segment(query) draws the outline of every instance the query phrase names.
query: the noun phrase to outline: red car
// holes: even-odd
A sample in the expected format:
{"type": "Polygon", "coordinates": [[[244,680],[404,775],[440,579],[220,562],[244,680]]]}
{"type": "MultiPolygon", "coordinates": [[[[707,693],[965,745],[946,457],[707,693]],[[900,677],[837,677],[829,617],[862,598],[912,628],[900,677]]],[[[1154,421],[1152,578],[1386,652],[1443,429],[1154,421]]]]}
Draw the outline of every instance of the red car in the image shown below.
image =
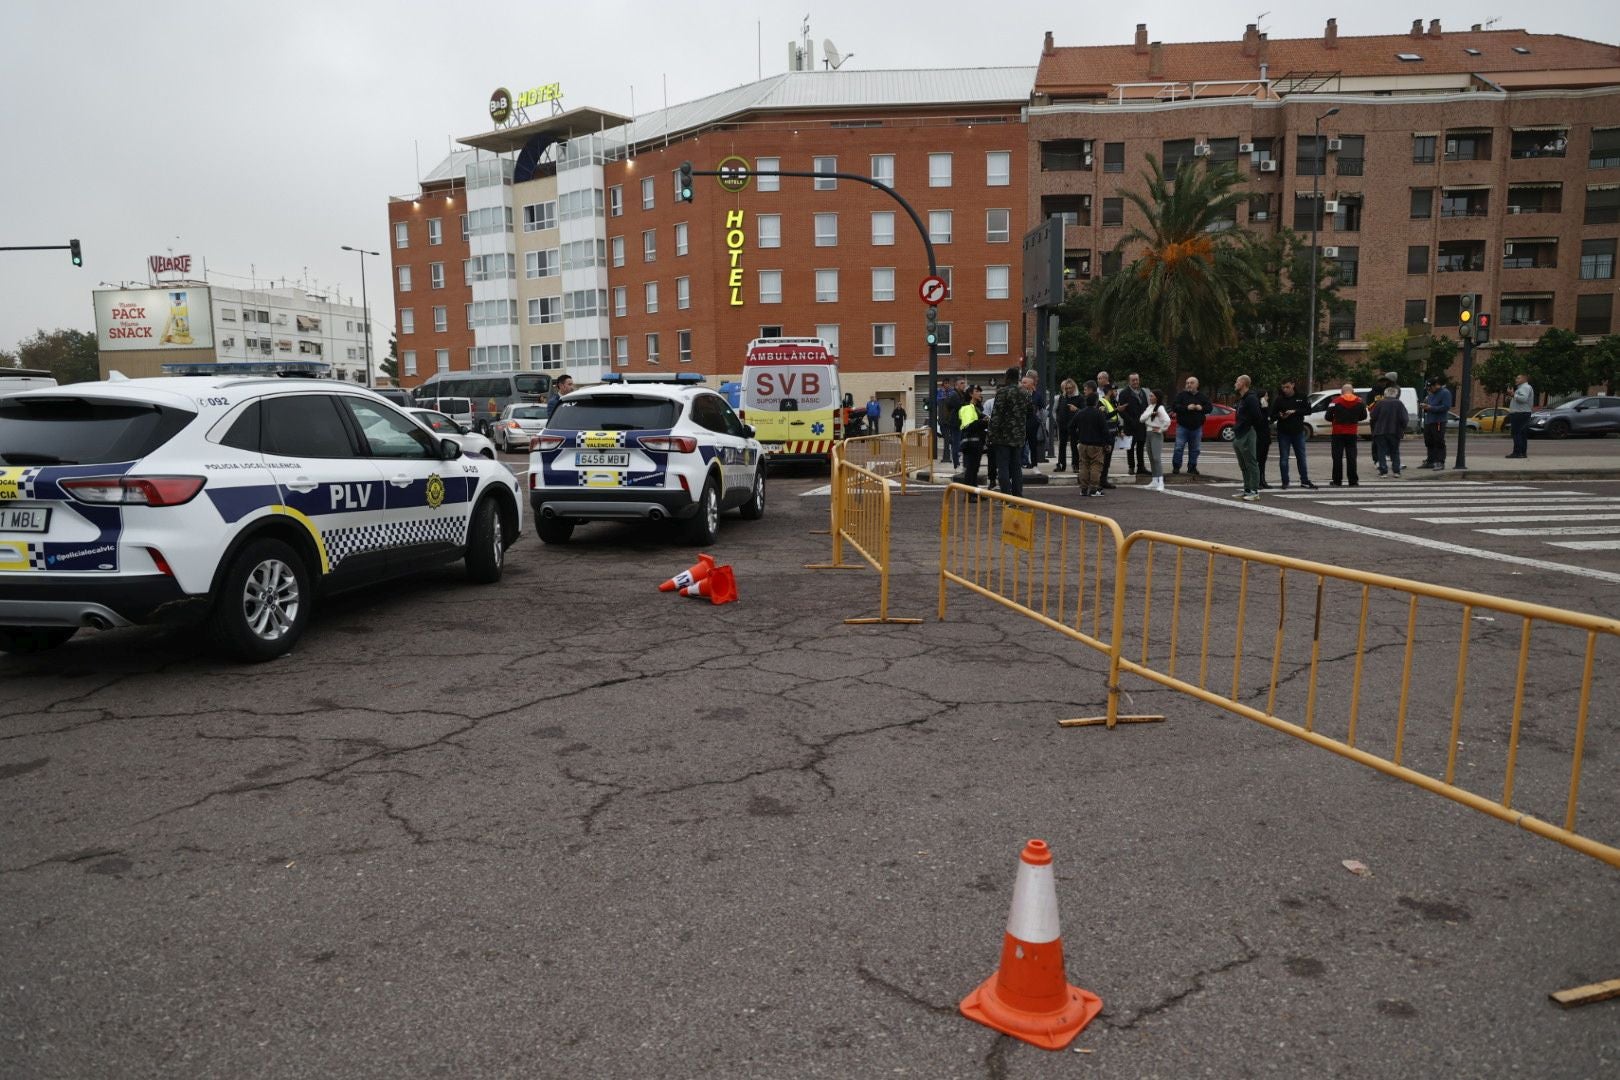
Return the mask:
{"type": "MultiPolygon", "coordinates": [[[[1206,418],[1203,427],[1203,436],[1205,440],[1218,439],[1230,443],[1235,437],[1236,411],[1228,406],[1215,404],[1206,418]]],[[[1173,442],[1177,431],[1177,423],[1173,412],[1170,425],[1165,435],[1165,441],[1168,445],[1173,442]]]]}

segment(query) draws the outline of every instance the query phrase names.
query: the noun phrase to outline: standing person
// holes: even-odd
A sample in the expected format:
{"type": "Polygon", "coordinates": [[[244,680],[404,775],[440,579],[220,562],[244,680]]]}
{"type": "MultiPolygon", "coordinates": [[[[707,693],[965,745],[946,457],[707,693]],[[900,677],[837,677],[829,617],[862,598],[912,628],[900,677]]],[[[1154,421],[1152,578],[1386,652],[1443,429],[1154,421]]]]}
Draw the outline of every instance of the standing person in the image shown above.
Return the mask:
{"type": "Polygon", "coordinates": [[[552,384],[552,391],[547,401],[547,412],[548,418],[553,414],[561,398],[572,391],[574,383],[570,375],[564,373],[554,378],[552,384]]]}
{"type": "Polygon", "coordinates": [[[1246,374],[1236,377],[1234,389],[1238,397],[1233,445],[1243,478],[1244,489],[1239,497],[1246,501],[1257,501],[1260,497],[1260,477],[1256,454],[1256,427],[1266,424],[1265,413],[1253,388],[1251,377],[1246,374]]]}
{"type": "Polygon", "coordinates": [[[865,406],[866,426],[866,433],[872,435],[878,434],[881,417],[881,406],[873,392],[865,406]]]}
{"type": "Polygon", "coordinates": [[[1203,425],[1213,405],[1210,399],[1199,391],[1199,380],[1195,377],[1189,377],[1185,383],[1185,389],[1176,396],[1169,409],[1175,417],[1178,428],[1172,458],[1172,474],[1180,473],[1183,457],[1183,449],[1187,449],[1188,475],[1199,475],[1197,467],[1203,432],[1203,425]]]}
{"type": "Polygon", "coordinates": [[[1515,374],[1515,388],[1510,400],[1508,420],[1513,442],[1512,452],[1505,457],[1522,459],[1527,457],[1528,440],[1527,435],[1530,418],[1534,407],[1535,397],[1534,390],[1524,373],[1515,374]]]}
{"type": "Polygon", "coordinates": [[[1390,475],[1396,478],[1401,476],[1400,451],[1400,441],[1410,421],[1409,413],[1399,396],[1399,387],[1391,385],[1384,390],[1384,397],[1373,416],[1372,425],[1374,447],[1380,450],[1379,460],[1383,463],[1379,470],[1379,476],[1390,475]]]}
{"type": "MultiPolygon", "coordinates": [[[[976,385],[970,388],[968,399],[960,408],[958,414],[958,427],[961,433],[961,449],[963,464],[963,483],[974,488],[978,486],[979,467],[983,453],[987,424],[982,411],[982,388],[976,385]]],[[[979,496],[975,493],[969,496],[970,501],[977,501],[979,496]]]]}
{"type": "Polygon", "coordinates": [[[894,431],[898,434],[904,432],[904,425],[907,418],[907,413],[902,402],[898,400],[892,410],[891,415],[894,426],[894,431]]]}
{"type": "Polygon", "coordinates": [[[1073,438],[1072,422],[1076,414],[1083,405],[1084,401],[1074,380],[1065,378],[1060,385],[1061,396],[1057,399],[1055,423],[1057,430],[1058,445],[1056,470],[1061,472],[1066,470],[1069,459],[1068,449],[1074,446],[1073,461],[1074,471],[1078,473],[1080,463],[1077,443],[1073,438]]]}
{"type": "Polygon", "coordinates": [[[1269,393],[1263,390],[1256,393],[1262,414],[1262,421],[1255,427],[1256,441],[1255,450],[1260,489],[1265,490],[1271,488],[1265,477],[1267,463],[1272,444],[1272,432],[1270,414],[1269,393]]]}
{"type": "Polygon", "coordinates": [[[960,378],[947,389],[940,413],[940,423],[942,438],[941,461],[948,461],[954,470],[959,464],[960,446],[960,431],[958,420],[960,409],[966,398],[966,380],[960,378]]]}
{"type": "Polygon", "coordinates": [[[1034,467],[1041,459],[1041,421],[1045,411],[1045,392],[1040,388],[1038,372],[1027,371],[1020,384],[1031,396],[1031,411],[1027,423],[1027,439],[1024,455],[1026,467],[1034,467]]]}
{"type": "Polygon", "coordinates": [[[1285,380],[1272,406],[1272,416],[1276,423],[1276,437],[1279,444],[1279,469],[1282,488],[1286,490],[1290,485],[1289,455],[1291,450],[1297,462],[1301,488],[1313,489],[1317,487],[1308,479],[1305,426],[1309,408],[1307,399],[1296,392],[1294,380],[1285,380]]]}
{"type": "Polygon", "coordinates": [[[990,416],[987,440],[1001,490],[1006,494],[1021,496],[1023,487],[1021,452],[1027,441],[1027,424],[1031,408],[1030,395],[1020,384],[1019,368],[1009,366],[1004,375],[1004,384],[999,390],[990,416]]]}
{"type": "Polygon", "coordinates": [[[1074,424],[1079,457],[1081,494],[1086,497],[1099,497],[1103,495],[1101,484],[1105,447],[1112,442],[1113,436],[1101,404],[1105,399],[1099,392],[1095,382],[1088,381],[1082,406],[1076,414],[1074,424]]]}
{"type": "Polygon", "coordinates": [[[1164,433],[1171,422],[1169,414],[1162,404],[1163,397],[1157,390],[1148,390],[1148,405],[1141,418],[1145,434],[1145,448],[1151,470],[1149,489],[1161,492],[1165,490],[1162,465],[1162,450],[1164,433]]]}
{"type": "MultiPolygon", "coordinates": [[[[1370,395],[1367,400],[1369,419],[1375,424],[1378,411],[1385,399],[1385,392],[1391,385],[1398,385],[1397,372],[1384,372],[1375,380],[1370,395]]],[[[1377,438],[1372,440],[1372,453],[1373,461],[1382,477],[1387,471],[1387,465],[1377,438]]]]}
{"type": "Polygon", "coordinates": [[[1148,392],[1142,387],[1140,373],[1132,372],[1127,377],[1127,384],[1116,393],[1115,403],[1120,415],[1123,434],[1132,438],[1131,446],[1127,449],[1126,464],[1127,472],[1140,476],[1149,475],[1145,453],[1145,428],[1141,419],[1148,406],[1148,392]]]}
{"type": "Polygon", "coordinates": [[[1427,453],[1424,467],[1442,471],[1446,466],[1447,453],[1445,435],[1452,403],[1452,396],[1443,376],[1435,375],[1428,380],[1428,390],[1422,406],[1423,414],[1423,436],[1427,453]]]}
{"type": "Polygon", "coordinates": [[[1104,456],[1099,488],[1111,490],[1117,487],[1108,479],[1117,440],[1121,430],[1121,419],[1110,388],[1099,384],[1096,392],[1097,404],[1103,415],[1111,438],[1104,448],[1104,456]]]}
{"type": "Polygon", "coordinates": [[[1350,383],[1346,382],[1342,385],[1340,394],[1324,402],[1323,410],[1331,426],[1332,479],[1330,486],[1339,487],[1347,478],[1349,486],[1359,486],[1357,470],[1357,456],[1358,424],[1367,418],[1367,407],[1350,383]]]}

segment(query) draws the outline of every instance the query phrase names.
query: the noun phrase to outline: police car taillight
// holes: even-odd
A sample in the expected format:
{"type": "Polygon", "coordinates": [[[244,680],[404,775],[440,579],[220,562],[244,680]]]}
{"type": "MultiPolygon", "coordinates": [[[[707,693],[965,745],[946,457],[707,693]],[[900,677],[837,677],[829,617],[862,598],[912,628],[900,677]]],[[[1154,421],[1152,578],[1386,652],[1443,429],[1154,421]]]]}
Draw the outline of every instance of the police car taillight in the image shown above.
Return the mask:
{"type": "Polygon", "coordinates": [[[135,477],[125,476],[78,478],[59,481],[59,485],[78,501],[93,504],[143,505],[157,507],[180,505],[190,501],[205,485],[205,477],[169,476],[135,477]]]}
{"type": "Polygon", "coordinates": [[[542,434],[531,438],[530,448],[531,452],[555,450],[562,446],[566,440],[564,436],[542,434]]]}
{"type": "Polygon", "coordinates": [[[667,435],[668,436],[639,436],[636,441],[645,449],[657,452],[668,452],[691,453],[695,451],[697,446],[696,437],[667,435]]]}

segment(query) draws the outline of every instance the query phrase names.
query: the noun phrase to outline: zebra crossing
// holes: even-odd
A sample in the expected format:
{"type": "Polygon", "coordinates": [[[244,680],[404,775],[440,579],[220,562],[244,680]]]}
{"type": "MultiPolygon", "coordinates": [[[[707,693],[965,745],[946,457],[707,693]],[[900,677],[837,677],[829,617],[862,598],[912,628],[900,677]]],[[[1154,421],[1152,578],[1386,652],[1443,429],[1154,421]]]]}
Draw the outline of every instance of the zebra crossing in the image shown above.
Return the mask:
{"type": "Polygon", "coordinates": [[[1604,496],[1567,488],[1550,488],[1482,481],[1386,480],[1381,478],[1352,488],[1321,487],[1315,490],[1266,491],[1266,501],[1309,503],[1314,506],[1401,518],[1422,525],[1463,525],[1483,535],[1537,539],[1551,547],[1574,551],[1620,551],[1620,496],[1604,496]]]}

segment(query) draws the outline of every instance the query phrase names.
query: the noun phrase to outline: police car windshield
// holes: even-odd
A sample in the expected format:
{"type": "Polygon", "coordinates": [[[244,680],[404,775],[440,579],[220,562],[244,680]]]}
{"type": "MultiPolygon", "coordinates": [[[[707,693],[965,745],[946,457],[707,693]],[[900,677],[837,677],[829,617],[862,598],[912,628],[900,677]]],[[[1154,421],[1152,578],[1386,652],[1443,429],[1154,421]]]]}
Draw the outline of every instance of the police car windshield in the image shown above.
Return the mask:
{"type": "Polygon", "coordinates": [[[548,431],[637,430],[670,428],[676,423],[681,411],[680,402],[662,398],[650,398],[625,395],[602,395],[580,399],[562,401],[547,422],[548,431]]]}
{"type": "Polygon", "coordinates": [[[99,464],[129,461],[144,457],[164,444],[196,416],[193,412],[145,404],[100,402],[77,399],[51,398],[47,399],[12,399],[0,403],[0,464],[99,464]]]}

